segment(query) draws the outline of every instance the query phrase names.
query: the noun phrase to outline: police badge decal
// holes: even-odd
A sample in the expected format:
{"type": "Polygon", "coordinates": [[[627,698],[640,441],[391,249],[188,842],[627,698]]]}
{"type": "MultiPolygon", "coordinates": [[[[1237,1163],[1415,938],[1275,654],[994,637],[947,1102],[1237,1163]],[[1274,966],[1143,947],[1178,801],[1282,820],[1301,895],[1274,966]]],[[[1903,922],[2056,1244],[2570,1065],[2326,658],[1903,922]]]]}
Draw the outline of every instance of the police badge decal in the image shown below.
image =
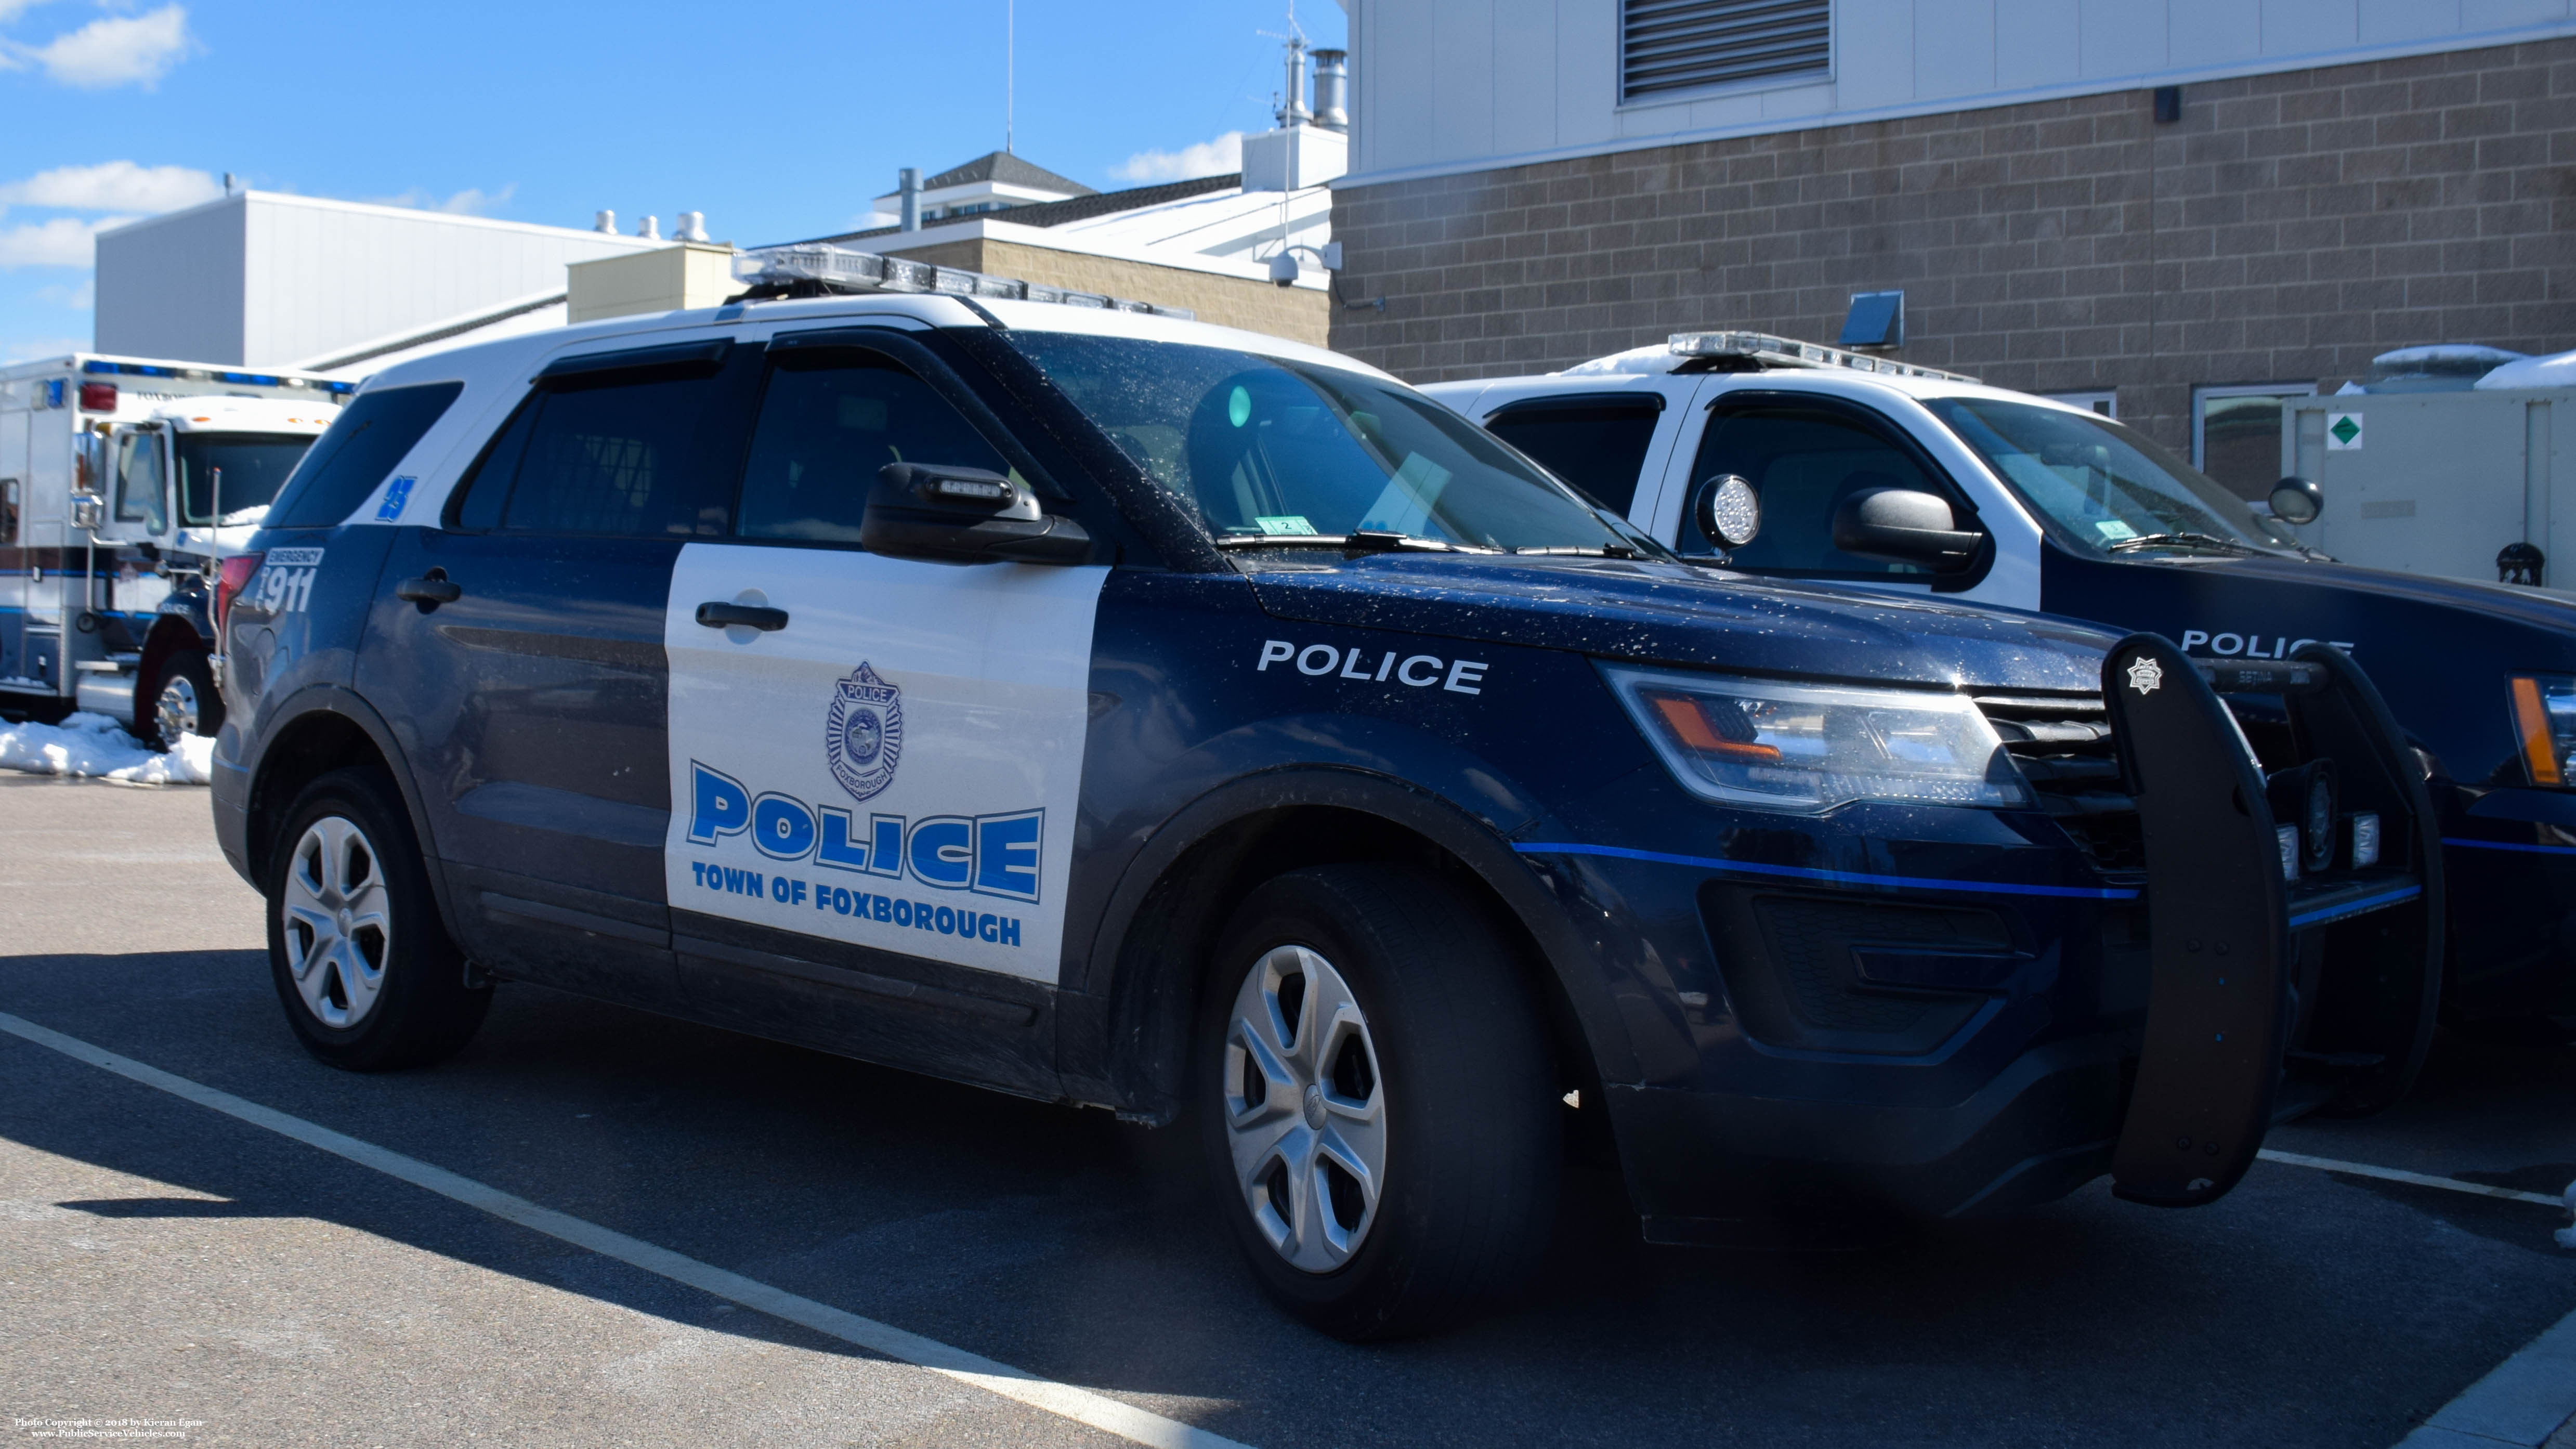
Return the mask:
{"type": "Polygon", "coordinates": [[[882,680],[865,661],[838,683],[827,715],[826,750],[831,774],[855,801],[866,801],[889,787],[897,768],[902,741],[902,718],[899,687],[882,680]]]}

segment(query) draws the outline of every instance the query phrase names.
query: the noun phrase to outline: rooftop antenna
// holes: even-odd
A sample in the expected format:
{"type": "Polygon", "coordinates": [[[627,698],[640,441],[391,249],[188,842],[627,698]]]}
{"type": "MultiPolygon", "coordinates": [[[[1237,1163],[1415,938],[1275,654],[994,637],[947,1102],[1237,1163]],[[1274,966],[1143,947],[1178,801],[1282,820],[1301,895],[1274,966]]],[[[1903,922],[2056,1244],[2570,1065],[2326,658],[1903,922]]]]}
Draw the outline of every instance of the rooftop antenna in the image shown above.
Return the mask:
{"type": "Polygon", "coordinates": [[[1006,154],[1014,154],[1015,129],[1015,0],[1006,0],[1006,142],[1004,150],[1006,154]]]}
{"type": "Polygon", "coordinates": [[[1283,129],[1294,129],[1311,115],[1304,103],[1306,40],[1295,19],[1294,0],[1289,0],[1287,16],[1287,33],[1283,35],[1262,31],[1256,34],[1283,40],[1286,52],[1285,61],[1286,81],[1276,118],[1283,129]]]}

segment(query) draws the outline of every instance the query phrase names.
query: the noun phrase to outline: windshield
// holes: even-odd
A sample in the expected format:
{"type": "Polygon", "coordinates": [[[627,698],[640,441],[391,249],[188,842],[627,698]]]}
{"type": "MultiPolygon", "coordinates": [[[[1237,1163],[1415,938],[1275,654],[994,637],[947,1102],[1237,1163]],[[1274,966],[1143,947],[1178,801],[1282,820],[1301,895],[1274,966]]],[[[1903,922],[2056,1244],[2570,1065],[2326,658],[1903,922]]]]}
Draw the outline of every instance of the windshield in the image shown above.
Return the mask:
{"type": "Polygon", "coordinates": [[[1999,399],[1952,397],[1926,399],[1923,404],[1942,420],[2024,500],[2087,545],[2104,551],[2161,548],[2183,551],[2243,545],[2270,549],[2297,546],[2286,530],[2253,513],[2241,499],[2143,435],[2092,414],[1999,399]],[[2168,535],[2200,535],[2156,542],[2168,535]]]}
{"type": "Polygon", "coordinates": [[[202,526],[213,522],[211,511],[217,504],[217,473],[220,469],[220,504],[226,525],[257,522],[315,439],[307,435],[181,434],[176,441],[177,465],[185,503],[185,524],[202,526]]]}
{"type": "Polygon", "coordinates": [[[1194,508],[1220,542],[1284,543],[1370,531],[1470,548],[1644,553],[1652,545],[1602,515],[1565,485],[1430,397],[1362,374],[1213,347],[1017,330],[1004,334],[1150,477],[1194,508]]]}

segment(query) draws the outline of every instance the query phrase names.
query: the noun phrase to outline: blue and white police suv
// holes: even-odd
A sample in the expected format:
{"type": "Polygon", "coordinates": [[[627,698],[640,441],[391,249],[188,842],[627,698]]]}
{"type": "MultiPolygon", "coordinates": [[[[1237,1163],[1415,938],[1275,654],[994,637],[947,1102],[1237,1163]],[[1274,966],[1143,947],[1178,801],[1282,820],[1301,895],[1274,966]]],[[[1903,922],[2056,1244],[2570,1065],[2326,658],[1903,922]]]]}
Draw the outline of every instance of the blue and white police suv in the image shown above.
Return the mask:
{"type": "Polygon", "coordinates": [[[1150,1123],[1188,1121],[1257,1278],[1308,1322],[1354,1339],[1425,1330],[1512,1291],[1543,1248],[1566,1154],[1613,1152],[1651,1239],[1738,1242],[1781,1214],[1995,1211],[2055,1197],[2107,1171],[2131,1200],[2197,1205],[2237,1182],[2273,1120],[2305,1109],[2366,1110],[2401,1092],[2422,1055],[2439,968],[2439,866],[2423,784],[2368,682],[2331,649],[2205,675],[2172,646],[1951,602],[1765,581],[1682,560],[1427,396],[1333,353],[1022,284],[826,248],[748,255],[750,289],[724,308],[626,319],[459,349],[377,375],[289,481],[224,609],[226,703],[213,800],[222,849],[266,895],[274,980],[293,1030],[321,1060],[362,1071],[437,1060],[469,1039],[497,981],[526,981],[1150,1123]],[[2256,760],[2221,695],[2283,700],[2298,758],[2256,760]]]}

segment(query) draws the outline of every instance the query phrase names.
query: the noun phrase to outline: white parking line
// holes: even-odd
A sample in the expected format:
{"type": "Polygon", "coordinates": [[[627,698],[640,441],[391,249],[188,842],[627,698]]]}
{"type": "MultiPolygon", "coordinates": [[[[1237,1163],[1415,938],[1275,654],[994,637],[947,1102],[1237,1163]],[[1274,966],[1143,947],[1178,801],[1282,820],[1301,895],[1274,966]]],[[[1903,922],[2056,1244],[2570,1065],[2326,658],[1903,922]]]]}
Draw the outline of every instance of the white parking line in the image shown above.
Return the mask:
{"type": "Polygon", "coordinates": [[[2365,1164],[2284,1152],[2266,1148],[2257,1152],[2261,1160],[2295,1166],[2448,1190],[2471,1195],[2522,1202],[2563,1209],[2565,1204],[2562,1198],[2545,1194],[2473,1183],[2460,1180],[2365,1164]]]}
{"type": "Polygon", "coordinates": [[[469,1178],[116,1054],[2,1012],[0,1030],[58,1053],[286,1137],[541,1233],[857,1346],[1156,1449],[1248,1449],[1233,1440],[1081,1388],[1042,1378],[1006,1364],[805,1298],[574,1217],[542,1207],[469,1178]]]}

